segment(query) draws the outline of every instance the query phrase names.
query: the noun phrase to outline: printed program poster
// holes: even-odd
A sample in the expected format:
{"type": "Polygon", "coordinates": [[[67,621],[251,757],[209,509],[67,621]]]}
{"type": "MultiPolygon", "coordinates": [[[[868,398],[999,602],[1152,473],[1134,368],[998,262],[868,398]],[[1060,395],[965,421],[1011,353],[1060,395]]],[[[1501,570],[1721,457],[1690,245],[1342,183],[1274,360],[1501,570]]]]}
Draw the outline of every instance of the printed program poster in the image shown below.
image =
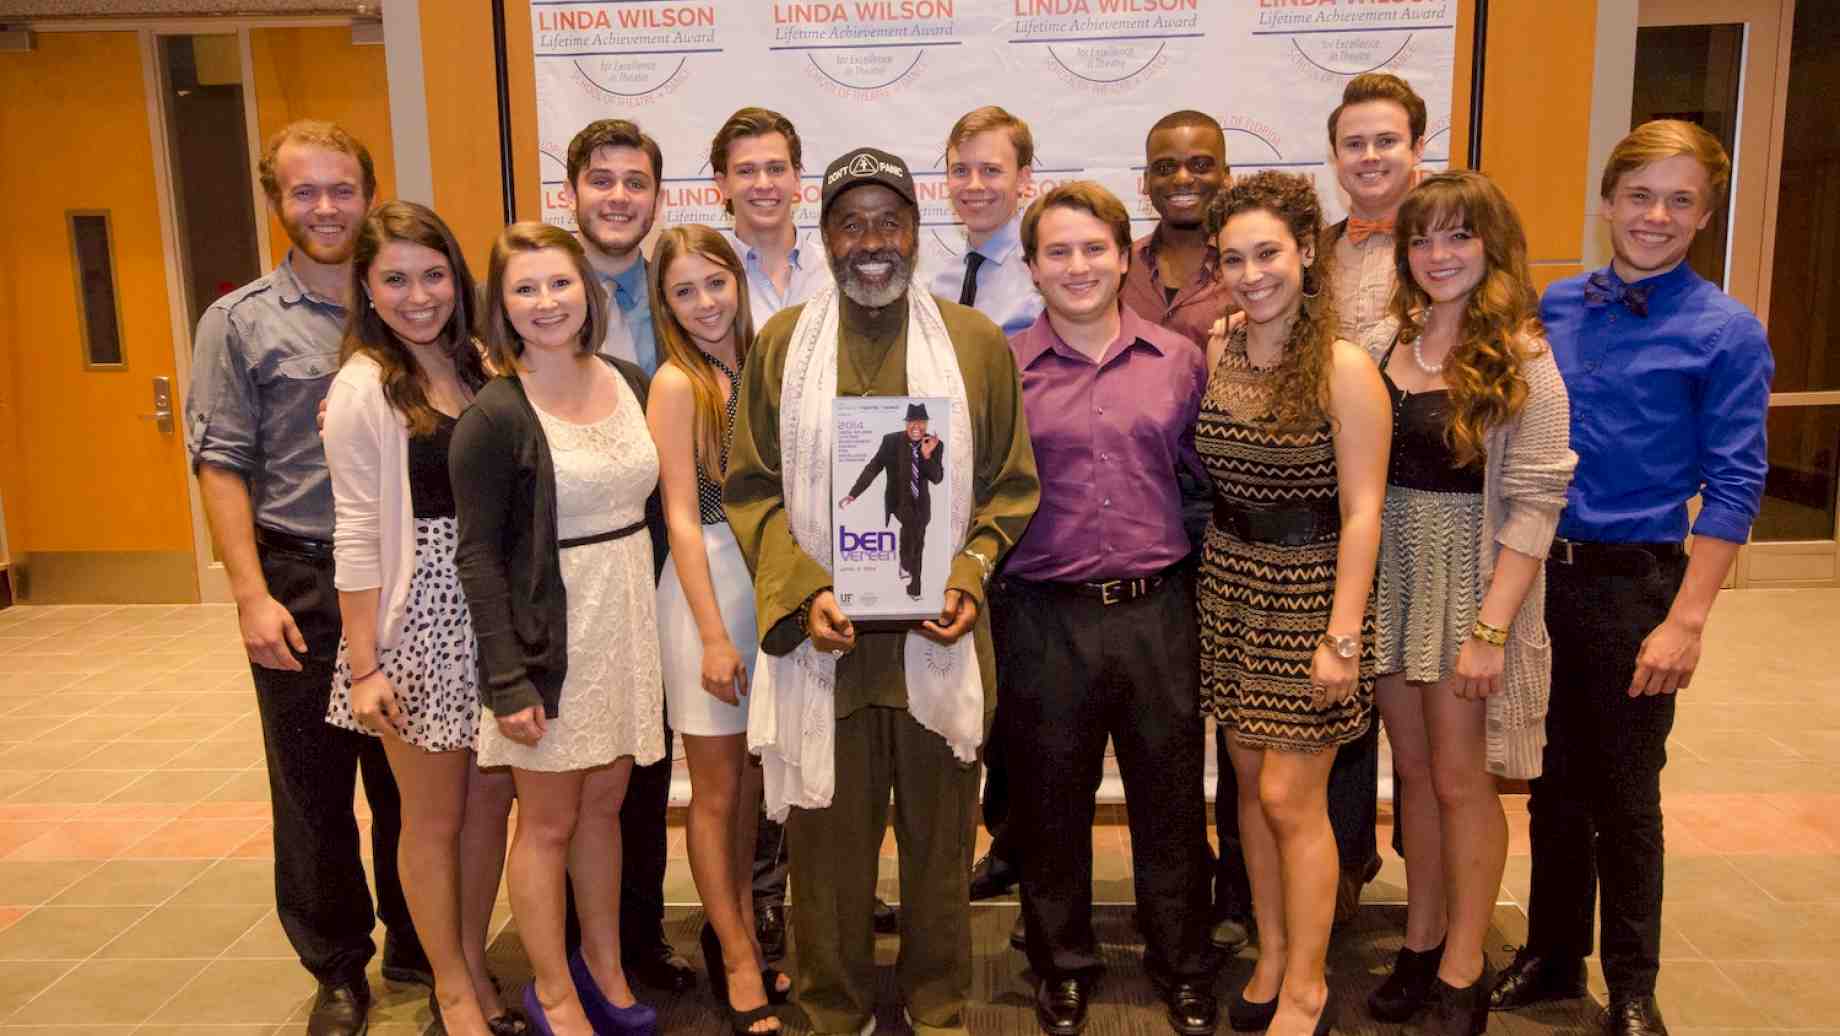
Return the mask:
{"type": "Polygon", "coordinates": [[[832,487],[839,498],[833,502],[833,581],[838,604],[853,621],[911,621],[938,617],[943,604],[953,548],[950,526],[952,506],[946,442],[951,402],[947,397],[883,397],[839,398],[833,404],[832,487]]]}

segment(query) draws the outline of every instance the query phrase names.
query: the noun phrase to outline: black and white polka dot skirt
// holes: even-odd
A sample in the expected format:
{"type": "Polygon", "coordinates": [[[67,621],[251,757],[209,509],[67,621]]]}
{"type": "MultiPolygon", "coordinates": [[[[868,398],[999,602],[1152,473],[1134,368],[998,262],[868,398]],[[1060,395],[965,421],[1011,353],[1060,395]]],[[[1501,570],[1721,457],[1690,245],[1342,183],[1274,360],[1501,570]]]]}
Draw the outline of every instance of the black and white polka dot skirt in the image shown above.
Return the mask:
{"type": "MultiPolygon", "coordinates": [[[[457,521],[452,517],[414,519],[416,546],[403,630],[394,649],[380,651],[378,660],[409,722],[401,739],[426,751],[475,750],[480,709],[477,688],[476,642],[470,616],[456,569],[457,521]]],[[[351,677],[346,644],[341,640],[326,721],[336,726],[374,735],[355,720],[351,706],[351,677]]]]}

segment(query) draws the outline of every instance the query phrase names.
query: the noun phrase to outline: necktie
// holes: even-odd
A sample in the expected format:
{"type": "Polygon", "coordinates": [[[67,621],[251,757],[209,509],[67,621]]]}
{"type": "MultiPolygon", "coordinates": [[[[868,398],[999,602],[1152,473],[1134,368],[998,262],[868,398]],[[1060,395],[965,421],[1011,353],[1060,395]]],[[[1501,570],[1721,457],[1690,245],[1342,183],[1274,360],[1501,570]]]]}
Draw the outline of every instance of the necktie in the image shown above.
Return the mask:
{"type": "Polygon", "coordinates": [[[920,446],[917,442],[911,444],[912,463],[910,467],[910,490],[911,498],[917,501],[920,494],[920,446]]]}
{"type": "Polygon", "coordinates": [[[1589,275],[1584,291],[1587,305],[1594,307],[1622,303],[1634,316],[1647,317],[1649,288],[1641,285],[1630,285],[1613,279],[1602,270],[1589,275]]]}
{"type": "Polygon", "coordinates": [[[975,304],[977,289],[977,270],[987,260],[981,253],[974,251],[969,251],[966,256],[966,270],[958,301],[960,305],[971,306],[975,304]]]}
{"type": "Polygon", "coordinates": [[[1395,231],[1395,218],[1389,217],[1380,220],[1370,221],[1357,217],[1350,216],[1344,233],[1352,243],[1358,245],[1364,242],[1367,238],[1376,233],[1390,235],[1395,231]]]}

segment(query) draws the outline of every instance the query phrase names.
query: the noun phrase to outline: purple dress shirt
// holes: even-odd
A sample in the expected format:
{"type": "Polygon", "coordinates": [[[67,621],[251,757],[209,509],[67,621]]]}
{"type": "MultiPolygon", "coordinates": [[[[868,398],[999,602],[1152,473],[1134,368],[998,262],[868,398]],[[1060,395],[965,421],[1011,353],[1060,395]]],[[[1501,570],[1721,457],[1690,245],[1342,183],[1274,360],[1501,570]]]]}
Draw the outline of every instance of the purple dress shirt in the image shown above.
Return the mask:
{"type": "Polygon", "coordinates": [[[1176,473],[1181,466],[1206,477],[1194,444],[1194,428],[1206,384],[1204,355],[1180,334],[1149,322],[1121,305],[1121,332],[1097,364],[1063,341],[1051,326],[1047,312],[1008,340],[1021,374],[1025,410],[1041,483],[1040,502],[1033,520],[1003,566],[1006,575],[1030,581],[1094,581],[1152,575],[1183,559],[1189,552],[1176,473]]]}

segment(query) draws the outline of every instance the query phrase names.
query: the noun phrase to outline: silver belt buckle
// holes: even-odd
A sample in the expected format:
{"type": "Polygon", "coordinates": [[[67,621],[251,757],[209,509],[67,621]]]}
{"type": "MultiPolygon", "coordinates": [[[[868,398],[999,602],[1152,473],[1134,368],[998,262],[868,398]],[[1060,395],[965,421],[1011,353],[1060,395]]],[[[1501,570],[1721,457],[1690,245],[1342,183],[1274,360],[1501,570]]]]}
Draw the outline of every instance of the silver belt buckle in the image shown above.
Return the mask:
{"type": "Polygon", "coordinates": [[[1556,547],[1563,547],[1562,553],[1556,554],[1554,559],[1565,565],[1572,565],[1576,563],[1575,558],[1573,541],[1563,538],[1555,537],[1554,543],[1556,547]]]}

